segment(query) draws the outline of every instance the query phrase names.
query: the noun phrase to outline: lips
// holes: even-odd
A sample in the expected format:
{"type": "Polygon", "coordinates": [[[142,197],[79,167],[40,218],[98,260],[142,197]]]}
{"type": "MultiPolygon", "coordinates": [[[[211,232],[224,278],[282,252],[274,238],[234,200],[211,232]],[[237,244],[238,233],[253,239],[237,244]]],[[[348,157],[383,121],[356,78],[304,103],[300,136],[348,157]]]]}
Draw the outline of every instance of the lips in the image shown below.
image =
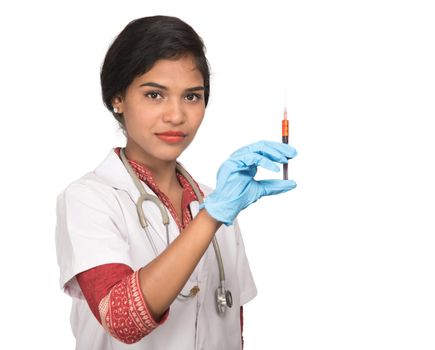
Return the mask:
{"type": "Polygon", "coordinates": [[[180,131],[164,131],[166,132],[156,133],[159,137],[160,135],[164,136],[174,136],[183,137],[187,136],[186,134],[180,131]]]}
{"type": "Polygon", "coordinates": [[[161,140],[167,143],[173,144],[180,143],[182,142],[187,135],[187,134],[184,133],[180,131],[175,131],[169,130],[171,131],[166,131],[158,133],[156,133],[156,136],[161,140]]]}

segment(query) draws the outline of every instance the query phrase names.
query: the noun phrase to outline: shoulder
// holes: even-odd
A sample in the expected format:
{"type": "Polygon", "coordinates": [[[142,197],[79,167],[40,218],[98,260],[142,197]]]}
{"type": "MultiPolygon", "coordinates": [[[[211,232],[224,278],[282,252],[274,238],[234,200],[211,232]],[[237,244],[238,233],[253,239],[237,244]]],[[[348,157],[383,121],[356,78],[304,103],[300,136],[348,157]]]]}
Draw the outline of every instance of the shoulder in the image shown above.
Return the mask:
{"type": "Polygon", "coordinates": [[[84,175],[68,184],[57,196],[65,195],[70,196],[81,195],[98,194],[105,195],[111,191],[112,187],[105,183],[93,172],[89,172],[84,175]]]}
{"type": "Polygon", "coordinates": [[[93,172],[90,172],[73,181],[57,195],[57,203],[59,208],[81,208],[88,211],[95,210],[109,212],[113,212],[117,205],[117,197],[115,189],[113,187],[106,183],[93,172]]]}
{"type": "Polygon", "coordinates": [[[87,239],[115,239],[119,237],[125,238],[126,233],[125,229],[125,220],[123,208],[116,189],[103,182],[91,172],[72,182],[58,195],[56,204],[57,226],[57,235],[60,237],[68,236],[80,241],[84,236],[87,239]]]}
{"type": "Polygon", "coordinates": [[[94,170],[86,173],[82,176],[72,181],[58,194],[58,198],[85,198],[92,197],[109,198],[113,197],[116,191],[108,176],[104,175],[117,173],[116,163],[113,161],[117,158],[115,153],[111,150],[102,163],[97,166],[94,170]]]}

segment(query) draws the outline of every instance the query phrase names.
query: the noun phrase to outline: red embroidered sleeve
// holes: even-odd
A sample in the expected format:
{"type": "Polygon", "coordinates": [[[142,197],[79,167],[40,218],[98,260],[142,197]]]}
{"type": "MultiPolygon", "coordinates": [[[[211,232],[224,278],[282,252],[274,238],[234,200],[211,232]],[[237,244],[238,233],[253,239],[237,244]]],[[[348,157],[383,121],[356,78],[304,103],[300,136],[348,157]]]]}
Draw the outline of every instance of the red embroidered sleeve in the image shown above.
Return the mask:
{"type": "Polygon", "coordinates": [[[76,278],[88,304],[92,312],[105,329],[109,331],[111,335],[123,342],[128,344],[136,342],[149,333],[166,320],[168,316],[169,310],[166,311],[159,322],[155,321],[149,312],[141,290],[139,282],[138,271],[134,272],[130,267],[122,264],[104,264],[85,271],[77,275],[76,278]]]}
{"type": "Polygon", "coordinates": [[[125,278],[111,289],[110,293],[100,302],[99,308],[103,322],[103,326],[109,331],[111,335],[124,343],[129,344],[135,343],[151,332],[160,325],[166,321],[169,313],[169,308],[159,321],[154,320],[148,309],[140,288],[139,275],[139,270],[125,278]]]}
{"type": "Polygon", "coordinates": [[[99,322],[101,323],[100,313],[98,307],[100,302],[105,296],[109,294],[110,289],[124,278],[133,273],[133,270],[127,265],[116,263],[110,263],[97,266],[76,275],[76,278],[84,296],[92,312],[99,322]]]}

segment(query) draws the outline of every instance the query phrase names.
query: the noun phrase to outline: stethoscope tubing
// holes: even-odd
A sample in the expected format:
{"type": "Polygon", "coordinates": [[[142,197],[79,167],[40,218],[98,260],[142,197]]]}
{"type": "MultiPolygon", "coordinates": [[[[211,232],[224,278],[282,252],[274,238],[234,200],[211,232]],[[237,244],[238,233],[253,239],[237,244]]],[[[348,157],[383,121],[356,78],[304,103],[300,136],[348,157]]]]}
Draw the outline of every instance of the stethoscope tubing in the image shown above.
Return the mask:
{"type": "MultiPolygon", "coordinates": [[[[148,228],[148,224],[142,207],[144,201],[148,200],[154,203],[159,208],[162,218],[162,222],[166,229],[167,246],[170,244],[169,237],[169,232],[168,228],[169,224],[169,218],[168,213],[163,203],[157,197],[146,192],[144,186],[136,175],[133,169],[129,163],[126,157],[124,148],[121,148],[120,155],[122,161],[133,181],[140,194],[140,196],[136,203],[136,208],[140,223],[145,232],[154,252],[157,257],[159,255],[153,239],[152,238],[148,228]]],[[[220,287],[224,289],[225,287],[225,273],[219,245],[215,236],[214,235],[212,242],[215,253],[219,271],[220,287]]],[[[194,192],[200,205],[203,201],[203,197],[198,187],[193,179],[187,171],[177,162],[176,168],[187,180],[194,192]]]]}

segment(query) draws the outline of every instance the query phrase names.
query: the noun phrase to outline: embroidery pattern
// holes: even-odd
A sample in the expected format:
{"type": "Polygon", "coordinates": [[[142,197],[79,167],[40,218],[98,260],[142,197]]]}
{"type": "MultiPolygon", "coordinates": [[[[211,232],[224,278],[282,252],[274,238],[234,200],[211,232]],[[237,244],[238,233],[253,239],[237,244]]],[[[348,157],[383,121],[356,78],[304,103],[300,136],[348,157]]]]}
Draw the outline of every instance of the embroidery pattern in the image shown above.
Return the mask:
{"type": "Polygon", "coordinates": [[[109,303],[107,312],[104,319],[109,332],[113,336],[124,343],[129,344],[135,343],[148,334],[167,319],[168,311],[165,313],[160,322],[156,322],[151,316],[144,299],[140,290],[139,277],[139,271],[136,272],[125,278],[121,282],[114,286],[109,294],[109,303]]]}

